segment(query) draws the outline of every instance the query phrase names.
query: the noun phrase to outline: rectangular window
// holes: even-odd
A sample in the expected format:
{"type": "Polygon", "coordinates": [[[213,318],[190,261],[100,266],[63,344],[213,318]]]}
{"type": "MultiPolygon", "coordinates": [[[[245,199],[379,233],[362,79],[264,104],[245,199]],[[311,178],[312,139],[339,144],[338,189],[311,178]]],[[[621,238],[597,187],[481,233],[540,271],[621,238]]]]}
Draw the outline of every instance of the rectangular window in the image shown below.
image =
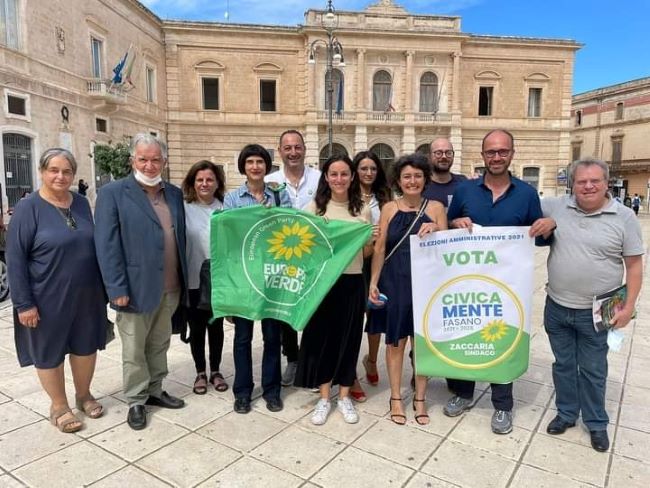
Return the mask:
{"type": "Polygon", "coordinates": [[[219,78],[202,78],[203,102],[203,110],[219,110],[219,78]]]}
{"type": "Polygon", "coordinates": [[[260,111],[276,112],[276,80],[260,80],[260,111]]]}
{"type": "Polygon", "coordinates": [[[27,116],[26,99],[21,97],[11,95],[7,95],[7,109],[9,114],[17,115],[22,116],[27,116]]]}
{"type": "Polygon", "coordinates": [[[582,112],[581,110],[577,110],[575,113],[575,125],[577,126],[581,126],[582,124],[582,112]]]}
{"type": "Polygon", "coordinates": [[[529,88],[528,105],[528,117],[541,117],[542,88],[529,88]]]}
{"type": "Polygon", "coordinates": [[[0,44],[13,49],[19,49],[19,41],[18,4],[18,0],[0,0],[0,44]]]}
{"type": "Polygon", "coordinates": [[[522,174],[522,180],[530,184],[533,188],[538,189],[539,185],[539,174],[540,170],[536,167],[524,167],[522,174]]]}
{"type": "Polygon", "coordinates": [[[620,164],[622,160],[622,139],[613,139],[612,142],[612,160],[611,158],[612,163],[618,163],[620,164]]]}
{"type": "Polygon", "coordinates": [[[492,105],[493,91],[493,87],[487,87],[483,86],[479,88],[479,97],[478,116],[492,116],[492,105]]]}
{"type": "Polygon", "coordinates": [[[107,120],[102,118],[97,117],[95,120],[96,124],[96,132],[105,133],[108,131],[107,126],[107,120]]]}
{"type": "Polygon", "coordinates": [[[155,102],[156,86],[155,69],[148,66],[146,68],[146,102],[155,102]]]}
{"type": "Polygon", "coordinates": [[[619,101],[616,105],[615,114],[615,120],[622,120],[624,115],[624,103],[619,101]]]}
{"type": "Polygon", "coordinates": [[[103,41],[94,37],[91,37],[91,41],[92,73],[92,77],[97,78],[102,78],[102,59],[103,41]]]}
{"type": "Polygon", "coordinates": [[[581,144],[573,144],[572,147],[572,161],[576,161],[580,159],[581,153],[581,144]]]}

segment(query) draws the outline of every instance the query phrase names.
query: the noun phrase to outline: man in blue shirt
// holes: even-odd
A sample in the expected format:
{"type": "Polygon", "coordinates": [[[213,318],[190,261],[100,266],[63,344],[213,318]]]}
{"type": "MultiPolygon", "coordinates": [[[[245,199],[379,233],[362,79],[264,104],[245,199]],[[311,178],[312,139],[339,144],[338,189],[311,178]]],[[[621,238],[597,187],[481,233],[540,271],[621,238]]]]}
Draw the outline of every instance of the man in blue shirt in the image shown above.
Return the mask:
{"type": "MultiPolygon", "coordinates": [[[[471,228],[473,223],[483,226],[531,226],[529,234],[533,237],[549,237],[555,225],[554,220],[543,218],[540,202],[537,192],[533,187],[511,175],[509,168],[515,152],[513,135],[506,130],[496,129],[489,132],[484,138],[482,144],[482,155],[485,166],[485,173],[483,177],[461,183],[455,192],[448,210],[448,219],[451,228],[471,228]]],[[[512,431],[512,410],[513,406],[512,383],[507,384],[491,384],[492,400],[495,411],[492,417],[491,426],[494,433],[506,434],[512,431]]],[[[473,406],[474,381],[458,380],[449,380],[449,387],[456,394],[448,402],[443,410],[445,415],[453,417],[459,415],[473,406]]]]}
{"type": "Polygon", "coordinates": [[[464,175],[459,174],[455,174],[450,171],[454,161],[454,151],[453,146],[448,138],[437,138],[430,144],[430,162],[432,170],[431,176],[431,180],[426,186],[422,195],[425,199],[439,201],[446,209],[452,200],[453,193],[459,184],[467,179],[464,175]]]}

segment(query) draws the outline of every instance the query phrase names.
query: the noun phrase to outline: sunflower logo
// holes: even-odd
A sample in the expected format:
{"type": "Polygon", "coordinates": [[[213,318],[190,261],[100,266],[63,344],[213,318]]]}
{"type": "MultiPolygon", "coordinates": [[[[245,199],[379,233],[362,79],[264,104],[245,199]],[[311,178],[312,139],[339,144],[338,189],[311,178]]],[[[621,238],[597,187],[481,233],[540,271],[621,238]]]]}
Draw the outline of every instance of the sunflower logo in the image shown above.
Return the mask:
{"type": "Polygon", "coordinates": [[[484,327],[481,329],[480,334],[484,341],[489,342],[495,342],[503,338],[508,333],[507,327],[504,321],[500,319],[498,319],[490,322],[484,327]]]}
{"type": "Polygon", "coordinates": [[[302,226],[297,222],[291,226],[283,225],[281,231],[272,231],[273,238],[266,240],[271,246],[267,252],[274,254],[273,258],[276,260],[284,258],[287,262],[294,256],[301,258],[304,253],[312,254],[310,248],[315,245],[313,239],[316,235],[309,231],[309,225],[302,226]]]}

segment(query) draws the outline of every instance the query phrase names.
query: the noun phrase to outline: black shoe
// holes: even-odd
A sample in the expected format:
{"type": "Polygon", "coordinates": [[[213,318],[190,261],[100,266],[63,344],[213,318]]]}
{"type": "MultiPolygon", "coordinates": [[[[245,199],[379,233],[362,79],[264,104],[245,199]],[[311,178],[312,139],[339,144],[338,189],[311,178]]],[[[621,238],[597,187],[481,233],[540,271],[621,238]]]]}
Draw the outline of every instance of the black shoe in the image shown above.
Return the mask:
{"type": "Polygon", "coordinates": [[[130,407],[128,413],[127,418],[127,422],[130,427],[134,430],[140,430],[145,429],[147,420],[146,417],[146,411],[144,405],[135,405],[130,407]]]}
{"type": "Polygon", "coordinates": [[[608,435],[606,430],[597,430],[595,431],[590,431],[591,440],[591,444],[593,448],[597,451],[604,452],[608,450],[610,445],[608,435]]]}
{"type": "Polygon", "coordinates": [[[567,429],[575,426],[575,422],[567,422],[562,419],[557,415],[548,425],[546,430],[548,434],[555,435],[559,435],[564,433],[567,429]]]}
{"type": "Polygon", "coordinates": [[[163,408],[176,409],[184,408],[185,404],[184,400],[170,395],[167,392],[163,391],[160,397],[149,396],[145,405],[156,406],[163,408]]]}
{"type": "Polygon", "coordinates": [[[277,397],[277,398],[266,399],[266,408],[271,412],[277,412],[282,411],[284,406],[281,398],[277,397]]]}
{"type": "Polygon", "coordinates": [[[241,414],[248,414],[251,410],[251,402],[250,398],[244,397],[240,397],[235,399],[234,406],[234,412],[241,414]]]}

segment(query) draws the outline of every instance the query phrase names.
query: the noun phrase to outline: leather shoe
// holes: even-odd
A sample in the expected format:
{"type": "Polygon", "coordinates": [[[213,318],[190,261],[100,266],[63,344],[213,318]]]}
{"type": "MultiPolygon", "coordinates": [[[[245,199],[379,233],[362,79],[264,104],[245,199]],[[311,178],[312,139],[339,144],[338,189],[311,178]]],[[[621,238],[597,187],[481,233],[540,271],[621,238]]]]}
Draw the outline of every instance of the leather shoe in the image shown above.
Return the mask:
{"type": "Polygon", "coordinates": [[[575,426],[575,422],[569,422],[565,421],[558,416],[556,416],[548,425],[546,430],[548,434],[552,435],[556,435],[563,434],[567,429],[575,426]]]}
{"type": "Polygon", "coordinates": [[[591,441],[592,448],[600,452],[604,452],[608,450],[610,445],[608,435],[606,430],[598,430],[594,431],[590,431],[591,441]]]}
{"type": "Polygon", "coordinates": [[[149,397],[146,402],[146,405],[157,406],[162,408],[177,409],[181,408],[185,406],[185,402],[181,399],[170,395],[167,392],[163,391],[160,397],[150,396],[149,397]]]}
{"type": "Polygon", "coordinates": [[[282,411],[284,406],[283,403],[282,399],[278,397],[274,398],[271,398],[266,400],[266,408],[271,412],[277,412],[282,411]]]}
{"type": "Polygon", "coordinates": [[[250,398],[244,397],[239,397],[235,399],[234,406],[234,412],[241,414],[248,414],[251,410],[251,402],[250,398]]]}
{"type": "Polygon", "coordinates": [[[140,430],[145,429],[147,420],[146,417],[146,411],[144,405],[132,405],[129,409],[127,417],[127,422],[130,428],[134,430],[140,430]]]}

